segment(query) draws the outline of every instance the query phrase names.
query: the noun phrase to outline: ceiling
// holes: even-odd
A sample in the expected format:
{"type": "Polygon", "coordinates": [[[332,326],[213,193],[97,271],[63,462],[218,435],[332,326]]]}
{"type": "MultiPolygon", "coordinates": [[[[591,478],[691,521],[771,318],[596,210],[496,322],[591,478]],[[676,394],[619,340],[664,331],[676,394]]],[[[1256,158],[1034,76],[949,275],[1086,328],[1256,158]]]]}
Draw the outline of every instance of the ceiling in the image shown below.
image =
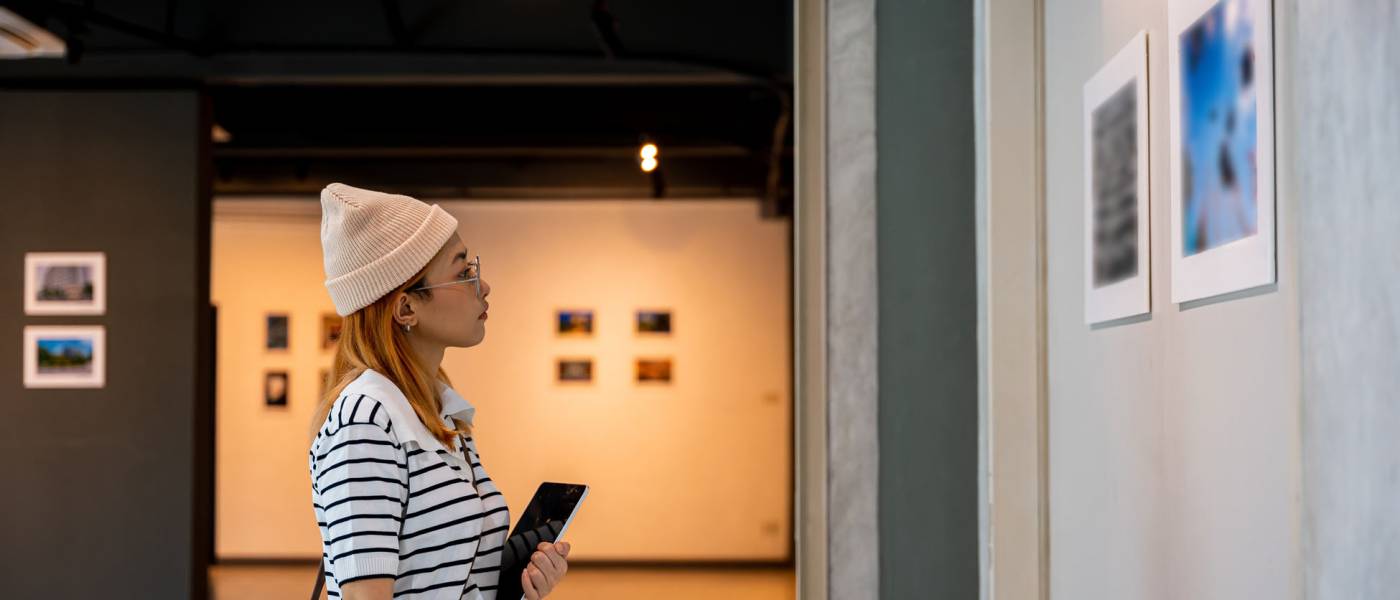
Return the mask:
{"type": "Polygon", "coordinates": [[[208,92],[213,119],[230,137],[213,145],[216,194],[309,193],[334,180],[386,187],[426,196],[487,197],[756,197],[768,215],[788,215],[791,204],[791,3],[764,0],[672,1],[523,0],[478,2],[460,0],[168,1],[102,0],[71,2],[0,0],[1,4],[68,41],[68,58],[0,63],[0,87],[84,86],[145,88],[194,85],[208,92]],[[642,174],[635,155],[643,139],[658,143],[662,167],[655,175],[642,174]]]}

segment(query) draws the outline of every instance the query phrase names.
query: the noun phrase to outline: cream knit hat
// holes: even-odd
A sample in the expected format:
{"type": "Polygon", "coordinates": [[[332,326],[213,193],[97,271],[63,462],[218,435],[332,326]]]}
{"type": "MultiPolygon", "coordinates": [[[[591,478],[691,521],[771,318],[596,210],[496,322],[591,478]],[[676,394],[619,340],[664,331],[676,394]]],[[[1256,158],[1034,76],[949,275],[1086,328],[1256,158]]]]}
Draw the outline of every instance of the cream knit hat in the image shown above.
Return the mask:
{"type": "Polygon", "coordinates": [[[321,191],[322,218],[321,237],[327,288],[339,315],[346,316],[373,303],[405,282],[430,262],[456,231],[458,220],[436,205],[429,205],[411,197],[357,188],[332,182],[321,191]]]}

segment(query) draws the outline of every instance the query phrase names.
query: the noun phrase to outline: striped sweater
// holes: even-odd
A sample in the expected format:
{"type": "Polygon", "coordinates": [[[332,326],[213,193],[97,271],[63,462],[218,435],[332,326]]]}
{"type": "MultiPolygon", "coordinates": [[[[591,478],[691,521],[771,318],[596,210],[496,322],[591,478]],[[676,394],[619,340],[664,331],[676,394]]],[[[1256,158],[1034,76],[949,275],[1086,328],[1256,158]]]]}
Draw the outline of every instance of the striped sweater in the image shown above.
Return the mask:
{"type": "MultiPolygon", "coordinates": [[[[396,385],[381,374],[369,369],[343,390],[311,445],[309,456],[313,507],[322,538],[328,597],[339,598],[341,586],[352,581],[380,577],[394,578],[394,598],[413,600],[487,600],[495,598],[501,553],[511,520],[505,500],[484,470],[472,437],[459,436],[448,449],[429,433],[396,385]]],[[[442,421],[448,425],[452,416],[470,424],[475,409],[451,388],[441,385],[442,421]]]]}

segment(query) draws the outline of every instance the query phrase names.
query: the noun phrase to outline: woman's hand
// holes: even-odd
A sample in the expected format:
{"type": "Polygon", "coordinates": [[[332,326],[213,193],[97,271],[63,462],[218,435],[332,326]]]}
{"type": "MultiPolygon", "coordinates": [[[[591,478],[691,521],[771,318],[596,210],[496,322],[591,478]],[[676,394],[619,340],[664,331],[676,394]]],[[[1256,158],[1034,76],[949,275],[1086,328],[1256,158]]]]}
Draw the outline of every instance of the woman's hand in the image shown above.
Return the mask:
{"type": "Polygon", "coordinates": [[[522,572],[522,585],[526,600],[539,600],[547,595],[556,587],[567,571],[567,557],[571,547],[568,542],[546,543],[539,544],[536,552],[531,556],[530,563],[522,572]]]}

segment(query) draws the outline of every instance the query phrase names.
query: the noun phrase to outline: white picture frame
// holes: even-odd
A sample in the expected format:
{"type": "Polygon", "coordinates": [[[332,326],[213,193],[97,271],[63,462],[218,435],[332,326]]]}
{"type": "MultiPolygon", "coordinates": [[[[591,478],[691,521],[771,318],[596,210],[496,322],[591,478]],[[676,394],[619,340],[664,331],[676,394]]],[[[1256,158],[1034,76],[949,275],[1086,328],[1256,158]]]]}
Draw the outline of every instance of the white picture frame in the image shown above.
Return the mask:
{"type": "Polygon", "coordinates": [[[1172,302],[1182,303],[1264,286],[1277,282],[1276,264],[1273,45],[1272,3],[1268,0],[1175,0],[1168,6],[1171,164],[1172,302]],[[1191,57],[1183,62],[1183,46],[1193,51],[1191,57]],[[1186,153],[1200,158],[1184,165],[1186,153]],[[1183,68],[1191,68],[1191,76],[1183,79],[1183,68]]]}
{"type": "Polygon", "coordinates": [[[32,252],[25,254],[24,306],[26,315],[45,316],[103,315],[105,311],[106,289],[106,255],[101,252],[32,252]],[[72,298],[85,295],[79,292],[84,284],[91,284],[91,297],[72,298]],[[66,295],[70,298],[54,297],[66,295]]]}
{"type": "Polygon", "coordinates": [[[105,328],[101,326],[25,326],[23,333],[23,379],[25,388],[105,388],[105,328]],[[65,346],[72,348],[74,355],[80,357],[86,354],[87,364],[81,367],[55,367],[42,364],[46,362],[40,351],[41,344],[52,350],[64,351],[65,346]]]}
{"type": "Polygon", "coordinates": [[[1085,84],[1083,90],[1084,177],[1084,283],[1086,324],[1094,324],[1151,313],[1151,237],[1149,95],[1147,31],[1140,31],[1085,84]],[[1134,180],[1126,184],[1134,192],[1130,198],[1121,194],[1124,183],[1110,180],[1129,169],[1134,180]],[[1119,186],[1119,205],[1111,205],[1112,200],[1102,186],[1106,180],[1119,186]],[[1128,158],[1113,165],[1115,156],[1128,158]]]}

